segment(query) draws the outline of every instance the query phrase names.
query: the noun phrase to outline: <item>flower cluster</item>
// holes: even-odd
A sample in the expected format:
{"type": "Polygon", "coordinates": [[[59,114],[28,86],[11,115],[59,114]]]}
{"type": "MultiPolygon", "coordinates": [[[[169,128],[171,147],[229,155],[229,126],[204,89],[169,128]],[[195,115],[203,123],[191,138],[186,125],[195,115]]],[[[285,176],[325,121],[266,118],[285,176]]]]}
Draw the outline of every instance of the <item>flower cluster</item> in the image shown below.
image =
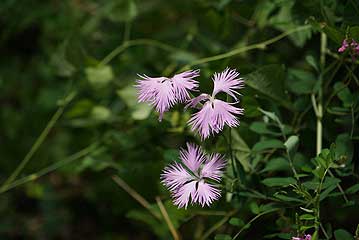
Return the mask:
{"type": "Polygon", "coordinates": [[[292,237],[292,240],[311,240],[312,238],[310,234],[307,234],[302,237],[304,238],[300,237],[292,237]]]}
{"type": "Polygon", "coordinates": [[[351,56],[353,60],[354,61],[359,54],[359,43],[357,43],[354,39],[348,40],[349,39],[344,39],[341,46],[338,50],[339,53],[343,53],[344,52],[348,49],[351,56]]]}
{"type": "MultiPolygon", "coordinates": [[[[192,115],[188,122],[193,132],[198,132],[202,140],[206,139],[211,135],[217,134],[223,130],[225,126],[234,127],[239,126],[239,121],[236,116],[243,114],[243,109],[235,106],[238,102],[239,90],[244,87],[244,83],[236,70],[226,68],[223,72],[214,74],[212,79],[213,81],[213,89],[211,94],[204,93],[200,93],[197,97],[191,98],[190,91],[198,91],[199,83],[194,79],[199,76],[200,70],[192,70],[177,74],[170,78],[166,77],[149,77],[145,75],[139,75],[140,79],[137,80],[138,98],[139,102],[146,102],[152,105],[159,114],[159,120],[161,121],[164,113],[176,104],[181,103],[186,103],[185,109],[190,107],[199,110],[192,115]],[[233,103],[221,100],[216,95],[221,92],[232,97],[235,101],[233,103]]],[[[201,148],[193,144],[187,143],[187,150],[183,149],[180,152],[180,158],[181,162],[176,162],[166,167],[161,176],[162,183],[171,191],[174,204],[181,208],[187,208],[189,203],[193,204],[197,203],[203,207],[208,206],[220,198],[220,191],[217,185],[221,179],[221,175],[226,164],[224,158],[220,154],[216,153],[209,155],[205,155],[201,148]]]]}
{"type": "Polygon", "coordinates": [[[198,131],[202,139],[208,138],[211,134],[213,135],[223,130],[224,126],[235,127],[239,125],[239,121],[236,116],[243,114],[243,109],[234,106],[238,101],[239,93],[236,91],[244,87],[244,83],[237,71],[227,68],[221,73],[214,73],[213,80],[214,85],[212,94],[203,93],[194,98],[190,99],[190,91],[197,91],[199,83],[194,78],[199,76],[199,70],[192,70],[177,74],[171,78],[163,77],[149,77],[145,75],[139,75],[140,79],[137,81],[138,97],[139,102],[147,102],[154,106],[159,115],[159,120],[161,121],[165,112],[178,103],[187,103],[186,107],[199,108],[199,111],[193,115],[189,121],[192,131],[198,131]],[[229,103],[216,98],[216,94],[223,92],[233,97],[237,102],[233,103],[229,103]]]}

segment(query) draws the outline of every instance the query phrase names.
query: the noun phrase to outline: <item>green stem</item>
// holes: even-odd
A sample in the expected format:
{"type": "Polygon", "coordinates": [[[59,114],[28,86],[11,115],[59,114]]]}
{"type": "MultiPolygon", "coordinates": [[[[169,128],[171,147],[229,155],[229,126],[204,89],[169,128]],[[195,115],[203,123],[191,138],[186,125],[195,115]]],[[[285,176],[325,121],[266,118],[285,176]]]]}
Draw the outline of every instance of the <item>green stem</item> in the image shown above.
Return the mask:
{"type": "Polygon", "coordinates": [[[233,209],[235,210],[230,211],[227,215],[215,224],[206,232],[204,234],[200,239],[203,240],[207,239],[212,233],[228,221],[230,218],[232,216],[238,212],[238,209],[233,209]]]}
{"type": "Polygon", "coordinates": [[[100,65],[106,65],[118,55],[125,50],[130,47],[135,46],[147,45],[157,47],[166,51],[172,52],[180,50],[176,48],[158,41],[150,39],[135,39],[137,40],[133,40],[125,41],[124,43],[117,47],[108,54],[99,64],[100,65]]]}
{"type": "Polygon", "coordinates": [[[234,240],[247,228],[248,228],[249,225],[260,217],[269,213],[279,210],[280,209],[272,209],[261,213],[257,215],[253,218],[246,224],[242,227],[238,233],[231,239],[234,240]]]}
{"type": "Polygon", "coordinates": [[[323,91],[322,86],[323,88],[323,82],[325,67],[326,61],[325,56],[326,58],[327,41],[327,37],[325,33],[321,33],[320,63],[321,69],[320,80],[319,78],[320,84],[318,96],[318,102],[316,105],[317,128],[317,134],[316,139],[317,137],[316,147],[316,151],[317,155],[321,152],[322,148],[322,134],[323,128],[322,124],[323,110],[323,91]]]}
{"type": "Polygon", "coordinates": [[[317,190],[314,203],[315,213],[315,220],[314,224],[315,228],[315,231],[317,235],[319,234],[320,220],[320,195],[324,181],[326,175],[329,169],[328,167],[324,172],[317,190]]]}
{"type": "Polygon", "coordinates": [[[236,169],[236,166],[234,160],[233,154],[232,143],[232,138],[231,129],[230,127],[228,131],[229,133],[229,150],[231,163],[232,167],[233,175],[236,179],[238,176],[236,169]]]}
{"type": "Polygon", "coordinates": [[[42,144],[51,130],[58,120],[59,119],[68,103],[75,97],[76,93],[72,92],[63,100],[63,101],[61,105],[55,113],[47,124],[45,128],[38,137],[28,153],[26,154],[24,158],[21,162],[13,172],[2,185],[0,189],[0,192],[2,192],[6,186],[12,183],[24,168],[38,149],[42,144]]]}
{"type": "Polygon", "coordinates": [[[286,37],[287,36],[296,32],[303,31],[311,28],[311,26],[307,25],[303,26],[300,26],[300,27],[289,30],[275,37],[262,42],[242,47],[234,49],[228,52],[196,60],[186,65],[179,70],[180,71],[186,70],[193,66],[202,64],[227,58],[237,55],[241,53],[256,49],[265,49],[267,46],[272,44],[286,37]]]}
{"type": "MultiPolygon", "coordinates": [[[[350,202],[349,201],[345,193],[345,192],[339,183],[338,182],[337,186],[343,197],[346,203],[350,202]]],[[[328,172],[330,176],[334,178],[335,177],[333,173],[332,173],[330,169],[329,168],[328,172]]]]}
{"type": "Polygon", "coordinates": [[[98,144],[94,143],[89,146],[70,156],[43,169],[39,171],[17,180],[7,185],[5,185],[1,188],[0,193],[0,194],[26,183],[37,179],[64,166],[65,165],[85,156],[92,152],[96,149],[98,144]]]}

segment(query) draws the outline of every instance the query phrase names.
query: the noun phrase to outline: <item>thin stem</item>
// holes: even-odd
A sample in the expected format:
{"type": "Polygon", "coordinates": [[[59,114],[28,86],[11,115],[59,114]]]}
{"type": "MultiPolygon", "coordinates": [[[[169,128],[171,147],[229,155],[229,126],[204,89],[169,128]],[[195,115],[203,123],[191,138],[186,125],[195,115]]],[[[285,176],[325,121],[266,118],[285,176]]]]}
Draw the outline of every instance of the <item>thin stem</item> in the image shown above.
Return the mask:
{"type": "Polygon", "coordinates": [[[167,212],[165,207],[162,202],[160,198],[157,195],[156,199],[157,205],[158,205],[163,217],[165,217],[164,218],[171,233],[174,239],[174,240],[178,240],[181,239],[179,234],[175,228],[167,212]]]}
{"type": "Polygon", "coordinates": [[[315,232],[319,233],[320,219],[320,195],[324,181],[326,175],[329,169],[328,167],[324,172],[317,190],[314,203],[315,213],[315,224],[314,222],[315,228],[315,232]]]}
{"type": "Polygon", "coordinates": [[[296,32],[307,30],[311,28],[311,26],[307,25],[303,26],[300,26],[300,27],[289,30],[275,37],[262,42],[242,47],[234,49],[228,52],[196,60],[186,65],[179,70],[180,71],[186,70],[193,66],[202,64],[227,58],[237,55],[241,53],[249,51],[255,49],[265,49],[267,46],[272,44],[278,41],[287,36],[296,32]]]}
{"type": "Polygon", "coordinates": [[[351,132],[350,137],[353,138],[354,130],[355,126],[355,122],[354,107],[352,103],[351,108],[351,121],[352,119],[351,123],[352,127],[351,125],[351,132]]]}
{"type": "Polygon", "coordinates": [[[99,64],[100,65],[106,65],[118,55],[125,50],[130,47],[135,46],[147,45],[159,48],[163,50],[171,52],[178,51],[179,51],[179,49],[158,41],[157,40],[147,39],[137,39],[133,40],[125,41],[124,43],[117,47],[108,54],[99,64]]]}
{"type": "Polygon", "coordinates": [[[71,92],[63,101],[61,105],[57,110],[49,121],[44,129],[34,143],[29,151],[21,162],[13,172],[2,185],[0,189],[0,192],[4,192],[3,191],[7,185],[11,184],[21,172],[28,163],[32,157],[36,152],[38,149],[42,144],[51,130],[58,120],[64,111],[65,108],[70,101],[74,98],[76,94],[75,92],[71,92]]]}
{"type": "MultiPolygon", "coordinates": [[[[343,58],[339,55],[335,53],[334,53],[328,49],[325,50],[326,54],[336,59],[340,59],[343,58]]],[[[349,63],[358,64],[359,64],[359,60],[352,61],[354,60],[347,58],[346,58],[342,60],[349,63]]]]}
{"type": "Polygon", "coordinates": [[[300,179],[298,174],[297,173],[292,160],[290,154],[288,150],[285,152],[287,152],[288,160],[290,167],[298,183],[299,185],[300,183],[300,179]]]}
{"type": "Polygon", "coordinates": [[[129,41],[130,37],[131,29],[132,21],[126,21],[125,24],[124,35],[123,42],[125,42],[129,41]]]}
{"type": "Polygon", "coordinates": [[[320,222],[320,227],[326,239],[329,240],[330,238],[327,233],[325,229],[321,223],[320,222]]]}
{"type": "Polygon", "coordinates": [[[233,216],[237,211],[239,210],[235,209],[231,211],[230,211],[227,215],[215,224],[206,232],[204,234],[201,239],[201,240],[205,240],[206,239],[215,231],[229,220],[229,218],[233,216]]]}
{"type": "Polygon", "coordinates": [[[163,219],[162,218],[156,211],[155,212],[149,202],[136,191],[131,187],[123,180],[118,176],[114,175],[115,176],[112,176],[113,181],[123,189],[131,196],[136,200],[152,214],[153,216],[159,220],[163,219]]]}
{"type": "MultiPolygon", "coordinates": [[[[337,186],[343,197],[346,203],[350,202],[349,201],[343,189],[339,183],[338,182],[337,186]]],[[[334,177],[334,175],[329,168],[328,172],[331,177],[334,177]]]]}
{"type": "Polygon", "coordinates": [[[232,142],[232,138],[231,129],[230,127],[228,131],[229,133],[228,148],[230,156],[231,163],[232,167],[233,175],[236,179],[238,176],[237,171],[233,155],[232,142]]]}
{"type": "Polygon", "coordinates": [[[239,237],[240,234],[253,222],[262,216],[275,211],[280,210],[278,209],[272,209],[261,213],[257,215],[253,218],[246,224],[242,227],[238,233],[231,239],[234,240],[238,237],[239,237]]]}
{"type": "Polygon", "coordinates": [[[89,146],[72,155],[45,168],[39,171],[17,180],[13,182],[8,185],[4,185],[0,191],[0,194],[19,186],[31,181],[33,181],[41,177],[62,167],[76,160],[84,157],[88,155],[92,152],[97,149],[98,143],[94,143],[89,146]]]}

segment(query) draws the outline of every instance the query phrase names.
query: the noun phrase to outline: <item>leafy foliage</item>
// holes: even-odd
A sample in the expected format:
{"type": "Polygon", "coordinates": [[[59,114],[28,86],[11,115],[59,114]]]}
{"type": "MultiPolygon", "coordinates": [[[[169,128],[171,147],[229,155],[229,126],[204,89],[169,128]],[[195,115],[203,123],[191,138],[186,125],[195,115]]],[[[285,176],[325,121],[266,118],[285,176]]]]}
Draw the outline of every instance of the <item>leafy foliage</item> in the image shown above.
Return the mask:
{"type": "Polygon", "coordinates": [[[238,1],[224,0],[168,1],[106,0],[23,1],[3,0],[0,4],[0,102],[1,106],[0,163],[0,209],[2,216],[0,231],[0,239],[172,239],[178,234],[184,239],[285,239],[310,233],[313,239],[358,239],[359,191],[359,120],[358,61],[347,52],[340,54],[336,52],[345,38],[359,40],[359,2],[350,0],[294,0],[238,1]],[[173,206],[168,192],[160,183],[159,175],[163,167],[178,158],[178,150],[187,141],[200,142],[199,137],[191,132],[187,125],[191,112],[176,108],[165,114],[162,124],[150,106],[137,103],[135,84],[138,73],[154,76],[170,76],[184,69],[201,68],[200,84],[202,92],[210,92],[212,72],[221,72],[227,66],[238,69],[246,84],[240,104],[245,110],[240,127],[226,131],[223,135],[207,140],[202,145],[209,151],[225,154],[229,163],[221,185],[222,198],[210,208],[192,207],[185,211],[173,206]],[[123,180],[119,186],[113,179],[114,174],[123,180]]]}

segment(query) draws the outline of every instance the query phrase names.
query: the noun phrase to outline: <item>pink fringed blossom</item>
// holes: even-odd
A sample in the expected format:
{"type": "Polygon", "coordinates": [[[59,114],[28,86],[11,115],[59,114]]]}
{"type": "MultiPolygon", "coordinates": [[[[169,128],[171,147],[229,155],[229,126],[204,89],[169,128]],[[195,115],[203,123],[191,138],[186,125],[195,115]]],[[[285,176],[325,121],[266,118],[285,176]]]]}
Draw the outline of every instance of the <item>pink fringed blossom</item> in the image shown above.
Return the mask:
{"type": "Polygon", "coordinates": [[[183,149],[180,152],[181,163],[176,162],[166,167],[161,175],[162,182],[172,193],[172,197],[175,205],[176,205],[180,208],[187,208],[189,203],[197,203],[204,207],[205,205],[209,206],[220,197],[220,190],[212,182],[220,182],[222,173],[226,163],[222,156],[219,154],[214,154],[207,156],[204,154],[200,147],[193,144],[187,143],[187,150],[183,149]]]}
{"type": "Polygon", "coordinates": [[[311,240],[312,238],[310,234],[307,234],[302,237],[304,238],[300,237],[292,237],[292,240],[311,240]]]}
{"type": "Polygon", "coordinates": [[[145,75],[139,75],[140,79],[137,81],[138,97],[139,102],[147,102],[154,106],[157,112],[159,112],[159,120],[161,121],[163,117],[163,113],[167,111],[177,103],[184,102],[190,98],[189,91],[193,91],[197,90],[198,86],[198,82],[194,78],[199,76],[200,70],[189,70],[175,75],[171,78],[163,77],[149,77],[145,75]]]}
{"type": "Polygon", "coordinates": [[[222,73],[215,73],[213,77],[214,86],[212,95],[206,94],[202,94],[188,101],[187,107],[196,107],[199,103],[203,103],[203,105],[197,113],[193,114],[189,122],[193,131],[198,131],[202,139],[206,139],[212,134],[218,133],[223,130],[224,126],[235,127],[239,125],[239,121],[236,116],[243,114],[244,109],[233,106],[237,103],[230,103],[215,98],[217,93],[222,92],[226,93],[231,96],[236,100],[239,94],[238,90],[244,87],[244,82],[242,78],[239,78],[239,73],[233,69],[226,68],[222,73]]]}

